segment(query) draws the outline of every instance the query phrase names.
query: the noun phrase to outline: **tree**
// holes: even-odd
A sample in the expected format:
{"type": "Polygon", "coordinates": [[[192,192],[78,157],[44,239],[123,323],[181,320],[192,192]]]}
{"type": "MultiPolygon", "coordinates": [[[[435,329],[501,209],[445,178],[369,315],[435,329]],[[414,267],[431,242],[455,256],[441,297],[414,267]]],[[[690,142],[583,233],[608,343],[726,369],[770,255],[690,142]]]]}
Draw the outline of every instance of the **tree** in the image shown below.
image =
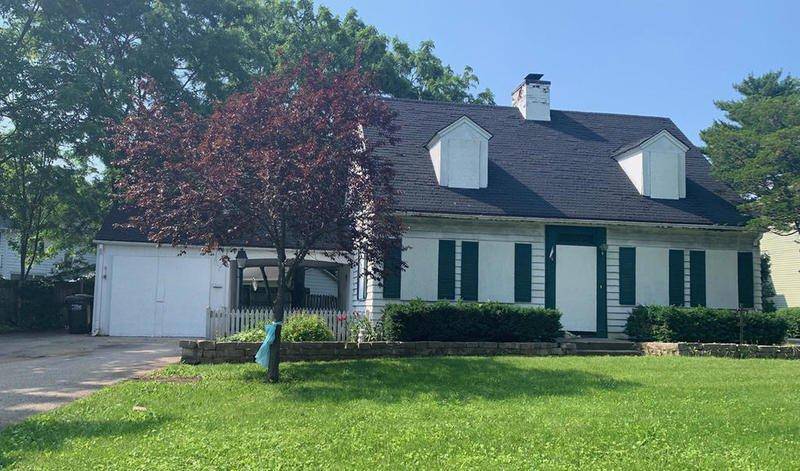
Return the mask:
{"type": "Polygon", "coordinates": [[[121,121],[132,109],[131,97],[139,80],[147,76],[157,80],[163,100],[172,104],[187,103],[197,112],[209,112],[215,102],[247,89],[254,80],[282,65],[295,63],[307,53],[331,53],[331,66],[341,71],[352,67],[356,49],[361,51],[361,66],[374,75],[379,92],[396,97],[423,98],[447,101],[492,102],[491,91],[472,94],[479,80],[468,66],[460,76],[433,54],[433,42],[423,42],[417,51],[398,39],[390,39],[362,21],[353,9],[341,19],[322,6],[316,8],[312,1],[227,0],[207,1],[167,0],[0,0],[0,117],[31,104],[45,105],[71,118],[70,125],[56,130],[62,141],[73,146],[76,156],[98,157],[108,164],[114,156],[105,139],[107,120],[121,121]]]}
{"type": "MultiPolygon", "coordinates": [[[[401,237],[402,225],[392,212],[394,197],[389,163],[374,150],[393,141],[393,116],[367,75],[357,66],[345,71],[335,71],[329,58],[303,59],[298,66],[277,68],[269,77],[256,82],[252,91],[231,96],[206,118],[184,106],[174,111],[164,104],[151,83],[145,85],[145,96],[136,103],[136,111],[116,127],[114,141],[121,158],[118,162],[120,171],[119,196],[133,216],[130,224],[145,233],[151,241],[176,245],[199,244],[207,254],[222,250],[224,262],[233,247],[267,243],[276,249],[278,276],[274,313],[276,321],[282,321],[286,290],[285,283],[312,250],[324,246],[328,254],[355,264],[354,253],[370,259],[370,276],[379,277],[389,246],[401,237]]],[[[268,380],[278,381],[280,326],[278,326],[269,364],[268,380]]]]}
{"type": "MultiPolygon", "coordinates": [[[[91,190],[80,194],[95,196],[81,205],[96,205],[95,219],[83,222],[82,239],[66,233],[64,239],[88,248],[108,201],[106,197],[116,178],[113,149],[107,138],[108,120],[118,123],[137,107],[133,99],[138,81],[148,76],[157,82],[164,105],[184,103],[197,113],[209,114],[215,102],[248,89],[253,80],[287,64],[296,63],[305,53],[330,53],[330,68],[343,71],[352,68],[356,50],[360,49],[360,66],[374,77],[379,93],[399,97],[471,102],[494,102],[490,91],[473,94],[479,80],[468,66],[460,75],[435,56],[432,42],[424,42],[417,50],[396,38],[392,40],[361,20],[353,9],[341,18],[307,0],[217,0],[213,1],[155,0],[0,0],[0,145],[13,134],[45,136],[48,147],[30,152],[51,155],[55,148],[70,165],[99,167],[102,179],[93,180],[91,190]]],[[[12,148],[9,144],[0,149],[0,163],[12,148]]],[[[13,186],[11,181],[0,185],[13,186]]]]}
{"type": "Polygon", "coordinates": [[[700,133],[706,144],[706,153],[711,161],[715,174],[734,188],[744,200],[741,209],[753,216],[749,224],[756,229],[763,230],[770,229],[780,232],[796,232],[800,226],[800,80],[790,76],[783,77],[780,71],[757,77],[752,75],[733,87],[743,96],[739,99],[716,102],[717,107],[725,112],[725,120],[716,121],[712,126],[700,133]]]}
{"type": "Polygon", "coordinates": [[[68,251],[81,246],[77,241],[83,240],[86,222],[97,218],[96,205],[89,203],[96,200],[95,187],[86,179],[87,169],[65,158],[54,143],[41,141],[46,139],[18,131],[14,131],[7,134],[0,145],[0,209],[0,216],[7,222],[12,234],[11,245],[20,254],[18,286],[15,292],[16,302],[16,324],[22,326],[27,324],[22,307],[24,286],[35,263],[62,251],[68,251]]]}

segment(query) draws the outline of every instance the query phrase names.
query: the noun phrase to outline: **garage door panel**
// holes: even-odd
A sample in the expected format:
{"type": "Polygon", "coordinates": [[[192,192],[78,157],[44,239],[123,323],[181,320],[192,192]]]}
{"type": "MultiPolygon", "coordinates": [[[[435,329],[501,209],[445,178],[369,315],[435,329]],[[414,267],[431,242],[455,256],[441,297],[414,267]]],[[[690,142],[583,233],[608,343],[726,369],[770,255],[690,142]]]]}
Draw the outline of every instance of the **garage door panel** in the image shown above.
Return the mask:
{"type": "Polygon", "coordinates": [[[178,256],[159,259],[159,286],[158,301],[161,305],[159,311],[160,335],[171,337],[187,336],[192,337],[201,337],[205,335],[205,323],[206,309],[209,303],[211,257],[195,258],[178,256]]]}
{"type": "Polygon", "coordinates": [[[150,336],[157,335],[155,331],[155,304],[157,272],[158,268],[157,259],[152,257],[120,256],[114,256],[111,273],[111,289],[109,334],[120,336],[150,336]]]}

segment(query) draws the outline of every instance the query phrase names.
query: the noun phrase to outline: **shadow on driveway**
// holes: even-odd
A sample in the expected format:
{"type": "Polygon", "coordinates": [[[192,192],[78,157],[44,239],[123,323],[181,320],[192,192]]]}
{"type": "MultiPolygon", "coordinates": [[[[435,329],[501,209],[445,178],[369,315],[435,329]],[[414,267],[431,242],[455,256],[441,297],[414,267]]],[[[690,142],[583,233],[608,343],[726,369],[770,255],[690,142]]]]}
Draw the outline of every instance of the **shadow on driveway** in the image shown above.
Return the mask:
{"type": "Polygon", "coordinates": [[[0,428],[21,420],[32,414],[52,409],[93,392],[104,386],[154,370],[179,360],[178,339],[125,338],[121,337],[96,337],[58,333],[0,334],[0,428]]]}

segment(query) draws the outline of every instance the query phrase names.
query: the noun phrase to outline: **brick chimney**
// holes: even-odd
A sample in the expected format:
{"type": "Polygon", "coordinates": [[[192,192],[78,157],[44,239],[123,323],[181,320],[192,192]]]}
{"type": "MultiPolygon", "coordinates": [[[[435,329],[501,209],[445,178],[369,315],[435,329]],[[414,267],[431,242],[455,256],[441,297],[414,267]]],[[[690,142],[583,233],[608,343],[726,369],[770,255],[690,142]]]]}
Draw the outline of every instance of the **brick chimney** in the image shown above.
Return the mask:
{"type": "Polygon", "coordinates": [[[512,104],[519,109],[523,117],[527,120],[546,121],[550,121],[550,82],[541,80],[543,74],[537,74],[531,73],[526,76],[523,83],[512,93],[512,104]]]}

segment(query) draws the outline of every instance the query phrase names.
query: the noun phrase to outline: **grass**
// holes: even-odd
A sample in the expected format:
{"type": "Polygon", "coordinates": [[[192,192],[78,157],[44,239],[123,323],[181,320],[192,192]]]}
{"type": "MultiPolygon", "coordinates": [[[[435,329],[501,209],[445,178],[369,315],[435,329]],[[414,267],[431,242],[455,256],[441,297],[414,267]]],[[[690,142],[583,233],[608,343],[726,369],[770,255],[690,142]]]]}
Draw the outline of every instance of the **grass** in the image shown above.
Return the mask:
{"type": "Polygon", "coordinates": [[[128,381],[0,432],[0,466],[24,469],[87,469],[91,468],[152,469],[374,468],[591,469],[688,469],[735,468],[790,469],[800,461],[800,362],[781,360],[737,360],[710,358],[644,357],[457,358],[453,357],[286,364],[283,368],[284,382],[276,386],[264,383],[264,371],[254,364],[236,365],[172,366],[157,375],[158,381],[128,381]]]}

